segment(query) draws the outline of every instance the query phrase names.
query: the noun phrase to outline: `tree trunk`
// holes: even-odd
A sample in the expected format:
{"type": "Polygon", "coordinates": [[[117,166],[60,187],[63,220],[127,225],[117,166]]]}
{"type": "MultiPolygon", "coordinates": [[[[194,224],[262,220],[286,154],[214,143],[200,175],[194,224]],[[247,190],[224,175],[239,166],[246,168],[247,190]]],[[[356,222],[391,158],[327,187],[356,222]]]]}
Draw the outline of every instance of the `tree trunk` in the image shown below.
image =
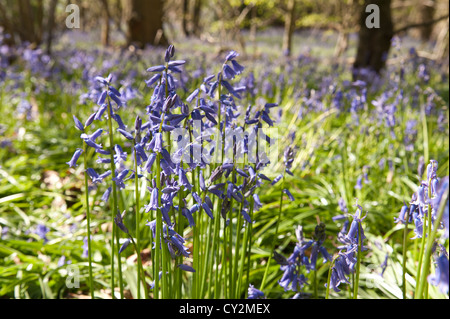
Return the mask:
{"type": "Polygon", "coordinates": [[[333,55],[335,59],[340,59],[344,54],[348,47],[349,35],[348,31],[344,30],[340,30],[339,33],[335,48],[334,54],[333,55]]]}
{"type": "Polygon", "coordinates": [[[142,48],[143,47],[148,44],[153,45],[167,45],[167,40],[164,35],[163,30],[163,0],[124,0],[123,5],[124,15],[127,26],[127,41],[128,45],[133,44],[142,48]]]}
{"type": "MultiPolygon", "coordinates": [[[[420,12],[420,17],[421,23],[432,21],[434,17],[435,11],[435,0],[428,0],[427,3],[423,3],[419,6],[420,12]]],[[[419,30],[420,34],[420,38],[424,41],[426,41],[430,40],[433,30],[434,24],[429,24],[431,25],[426,25],[422,26],[419,30]]]]}
{"type": "Polygon", "coordinates": [[[391,44],[391,39],[394,33],[391,12],[391,0],[365,0],[360,17],[360,21],[359,40],[355,62],[353,66],[356,72],[354,75],[355,78],[358,69],[365,68],[380,73],[385,66],[391,44]],[[366,7],[370,4],[374,4],[378,6],[379,10],[379,27],[369,28],[366,24],[366,19],[370,12],[366,13],[366,7]]]}
{"type": "Polygon", "coordinates": [[[446,56],[448,59],[449,47],[449,21],[448,17],[445,23],[445,24],[441,29],[437,37],[434,52],[435,58],[436,56],[437,61],[442,62],[446,56]]]}
{"type": "Polygon", "coordinates": [[[6,37],[4,37],[3,42],[4,44],[11,45],[11,46],[15,45],[15,31],[13,25],[15,24],[12,22],[12,18],[8,16],[6,11],[6,7],[0,1],[0,26],[3,27],[3,31],[5,35],[9,35],[6,37]]]}
{"type": "Polygon", "coordinates": [[[51,55],[51,49],[54,33],[53,33],[55,25],[55,14],[57,2],[59,0],[51,0],[50,3],[48,10],[47,31],[46,48],[47,54],[51,55]]]}
{"type": "Polygon", "coordinates": [[[196,35],[196,36],[200,36],[200,17],[202,4],[202,0],[194,0],[194,6],[192,20],[192,33],[196,35]]]}
{"type": "Polygon", "coordinates": [[[182,0],[182,29],[185,36],[189,36],[190,34],[190,30],[188,29],[189,13],[189,0],[182,0]]]}
{"type": "Polygon", "coordinates": [[[102,0],[102,21],[101,38],[101,42],[103,46],[109,46],[110,42],[110,36],[109,38],[110,30],[110,12],[107,0],[102,0]]]}
{"type": "Polygon", "coordinates": [[[293,33],[295,25],[295,0],[288,0],[287,9],[287,11],[285,15],[285,24],[282,49],[284,55],[289,56],[291,55],[292,51],[292,41],[293,33]]]}
{"type": "Polygon", "coordinates": [[[22,24],[22,27],[19,33],[21,41],[26,41],[32,43],[37,44],[34,25],[33,23],[34,19],[31,5],[30,0],[18,0],[19,8],[20,20],[22,24]]]}

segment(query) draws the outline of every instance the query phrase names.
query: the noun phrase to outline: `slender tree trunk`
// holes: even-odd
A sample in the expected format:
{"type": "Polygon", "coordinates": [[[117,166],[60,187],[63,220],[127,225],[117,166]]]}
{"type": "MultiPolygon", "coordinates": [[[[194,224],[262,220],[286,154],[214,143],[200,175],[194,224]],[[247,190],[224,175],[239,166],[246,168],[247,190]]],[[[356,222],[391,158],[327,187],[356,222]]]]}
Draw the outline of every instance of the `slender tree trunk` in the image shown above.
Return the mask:
{"type": "Polygon", "coordinates": [[[342,29],[338,31],[340,32],[339,33],[334,53],[334,58],[337,59],[341,58],[347,49],[348,47],[349,34],[347,30],[342,29]]]}
{"type": "MultiPolygon", "coordinates": [[[[420,13],[420,22],[424,23],[422,22],[432,21],[434,17],[435,11],[435,0],[429,0],[425,3],[421,3],[419,7],[420,13]]],[[[426,25],[422,26],[419,30],[420,34],[420,38],[424,41],[429,41],[433,32],[434,24],[429,24],[431,25],[426,25]]]]}
{"type": "Polygon", "coordinates": [[[101,38],[101,42],[103,46],[109,46],[110,42],[110,36],[109,38],[110,30],[110,12],[107,0],[102,0],[102,23],[101,38]]]}
{"type": "Polygon", "coordinates": [[[36,13],[34,18],[35,28],[35,41],[38,45],[42,42],[43,34],[43,29],[44,11],[43,0],[39,0],[37,1],[37,5],[35,8],[36,13]]]}
{"type": "Polygon", "coordinates": [[[127,26],[127,40],[128,44],[134,44],[140,47],[143,47],[148,44],[155,45],[167,45],[167,40],[164,35],[163,30],[163,0],[124,0],[123,5],[124,15],[127,26]]]}
{"type": "Polygon", "coordinates": [[[3,41],[4,44],[11,45],[11,46],[15,45],[15,34],[13,24],[11,20],[8,16],[6,12],[6,8],[4,4],[0,2],[0,26],[4,28],[4,34],[8,34],[10,36],[4,38],[3,41]]]}
{"type": "Polygon", "coordinates": [[[200,17],[202,4],[202,0],[194,0],[194,4],[192,20],[192,33],[196,35],[196,36],[200,36],[200,17]]]}
{"type": "Polygon", "coordinates": [[[32,10],[30,0],[18,0],[20,19],[22,26],[21,30],[19,30],[19,34],[22,41],[27,41],[31,43],[38,44],[36,41],[35,30],[33,23],[34,19],[32,10]]]}
{"type": "Polygon", "coordinates": [[[296,6],[295,0],[288,0],[288,4],[287,11],[285,15],[285,25],[284,32],[282,49],[283,53],[287,56],[290,56],[292,52],[292,41],[295,24],[295,4],[296,6]]]}
{"type": "Polygon", "coordinates": [[[56,7],[58,0],[51,0],[50,3],[48,10],[47,31],[46,48],[47,54],[51,55],[51,48],[54,34],[55,22],[55,15],[56,7]]]}
{"type": "Polygon", "coordinates": [[[182,29],[185,36],[189,36],[190,34],[190,30],[188,29],[189,13],[189,0],[181,0],[182,2],[182,29]]]}
{"type": "MultiPolygon", "coordinates": [[[[360,20],[359,40],[356,57],[354,64],[355,71],[362,68],[367,68],[379,73],[385,66],[391,44],[391,39],[394,33],[391,12],[391,0],[365,0],[362,10],[360,20]],[[366,19],[369,13],[364,12],[368,4],[374,4],[378,6],[379,10],[379,28],[368,28],[366,24],[366,19]]],[[[354,75],[356,76],[357,71],[354,75]]]]}

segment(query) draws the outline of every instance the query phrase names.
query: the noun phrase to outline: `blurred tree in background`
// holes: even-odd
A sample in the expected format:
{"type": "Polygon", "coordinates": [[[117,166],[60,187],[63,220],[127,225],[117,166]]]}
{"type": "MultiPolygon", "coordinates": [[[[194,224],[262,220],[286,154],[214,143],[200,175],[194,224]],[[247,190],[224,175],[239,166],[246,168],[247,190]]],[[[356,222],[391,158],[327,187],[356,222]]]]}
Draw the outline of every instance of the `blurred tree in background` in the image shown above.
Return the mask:
{"type": "Polygon", "coordinates": [[[359,38],[358,50],[353,61],[355,67],[371,67],[377,72],[383,69],[384,65],[383,57],[389,52],[391,38],[395,35],[407,34],[434,43],[434,51],[427,53],[429,58],[441,60],[448,52],[448,2],[443,0],[219,0],[208,1],[204,0],[104,0],[99,1],[79,0],[0,0],[0,26],[8,36],[5,41],[9,45],[27,43],[32,46],[46,45],[47,53],[51,52],[53,40],[70,31],[64,23],[69,13],[65,9],[70,4],[75,4],[79,7],[80,17],[80,31],[90,33],[104,46],[130,46],[143,47],[147,45],[165,45],[171,41],[179,41],[186,37],[193,37],[216,46],[218,52],[238,47],[242,54],[257,50],[256,39],[258,32],[270,28],[284,29],[279,49],[280,53],[288,56],[294,54],[292,50],[295,32],[316,29],[333,31],[337,42],[333,54],[337,60],[343,57],[349,45],[349,36],[356,33],[359,38]],[[381,29],[367,29],[364,24],[367,14],[365,9],[368,4],[377,4],[380,8],[381,29]]]}

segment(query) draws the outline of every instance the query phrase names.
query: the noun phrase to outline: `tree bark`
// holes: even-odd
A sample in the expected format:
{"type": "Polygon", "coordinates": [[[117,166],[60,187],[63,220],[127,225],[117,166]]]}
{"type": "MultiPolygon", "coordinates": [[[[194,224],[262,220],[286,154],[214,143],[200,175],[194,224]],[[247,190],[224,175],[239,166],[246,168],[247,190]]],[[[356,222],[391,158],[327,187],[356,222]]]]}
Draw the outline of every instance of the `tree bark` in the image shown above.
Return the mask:
{"type": "Polygon", "coordinates": [[[148,44],[153,45],[166,45],[168,43],[163,31],[163,0],[124,0],[123,4],[124,16],[127,27],[127,33],[126,31],[128,45],[133,44],[142,48],[143,47],[148,44]]]}
{"type": "Polygon", "coordinates": [[[15,45],[15,31],[13,25],[12,18],[10,18],[7,14],[5,6],[0,1],[0,26],[3,27],[3,33],[9,35],[3,39],[3,43],[11,46],[15,45]]]}
{"type": "Polygon", "coordinates": [[[190,30],[188,29],[189,13],[189,0],[181,0],[182,2],[182,29],[185,36],[189,36],[190,34],[190,30]]]}
{"type": "Polygon", "coordinates": [[[22,28],[19,32],[20,37],[21,41],[26,41],[32,43],[37,44],[34,25],[33,23],[34,19],[32,10],[30,0],[19,0],[18,2],[19,8],[20,20],[22,24],[22,28]]]}
{"type": "Polygon", "coordinates": [[[360,17],[360,23],[359,40],[355,62],[353,66],[355,70],[354,77],[356,77],[357,70],[363,68],[372,70],[379,74],[385,66],[391,44],[391,40],[394,33],[391,12],[391,0],[365,0],[360,17]],[[368,15],[365,11],[368,4],[376,4],[379,8],[379,16],[380,28],[368,28],[366,25],[366,19],[368,15]]]}
{"type": "MultiPolygon", "coordinates": [[[[420,8],[420,19],[422,23],[433,20],[435,12],[435,0],[428,0],[427,3],[422,3],[419,8],[420,8]]],[[[430,25],[426,25],[422,26],[419,30],[420,34],[420,38],[424,41],[426,41],[430,40],[433,30],[434,25],[432,24],[430,25]]]]}
{"type": "Polygon", "coordinates": [[[57,2],[59,0],[51,0],[50,3],[48,10],[47,31],[46,48],[47,54],[51,55],[51,48],[54,34],[55,20],[55,14],[57,2]]]}
{"type": "Polygon", "coordinates": [[[110,12],[107,0],[102,0],[102,21],[101,38],[101,42],[103,46],[109,46],[110,42],[110,36],[109,38],[110,30],[110,12]]]}
{"type": "Polygon", "coordinates": [[[291,55],[292,51],[292,41],[295,24],[295,4],[296,6],[295,0],[288,0],[287,9],[287,11],[285,15],[285,24],[282,49],[284,55],[289,56],[291,55]]]}
{"type": "Polygon", "coordinates": [[[200,17],[202,4],[202,0],[194,0],[194,4],[192,20],[192,33],[197,36],[201,35],[200,34],[200,17]]]}

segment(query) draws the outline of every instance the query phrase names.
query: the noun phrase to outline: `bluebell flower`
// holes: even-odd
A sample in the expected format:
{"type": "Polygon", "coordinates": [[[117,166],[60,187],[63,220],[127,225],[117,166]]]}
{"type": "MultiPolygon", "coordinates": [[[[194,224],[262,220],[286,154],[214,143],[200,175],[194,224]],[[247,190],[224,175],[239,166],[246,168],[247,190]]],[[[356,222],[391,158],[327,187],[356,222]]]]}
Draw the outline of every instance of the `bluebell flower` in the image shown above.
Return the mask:
{"type": "Polygon", "coordinates": [[[98,99],[97,102],[98,105],[103,105],[105,102],[107,95],[107,91],[105,90],[103,90],[98,99]]]}
{"type": "Polygon", "coordinates": [[[144,211],[148,212],[151,210],[157,210],[159,206],[158,201],[158,190],[155,186],[155,188],[153,188],[151,193],[150,202],[149,204],[145,206],[146,210],[144,211]]]}
{"type": "Polygon", "coordinates": [[[382,264],[380,265],[382,270],[381,273],[382,278],[387,267],[387,264],[389,255],[387,254],[386,253],[385,258],[382,264]]]}
{"type": "Polygon", "coordinates": [[[61,256],[59,260],[58,259],[57,267],[62,267],[67,264],[70,264],[71,262],[70,260],[66,262],[66,256],[62,255],[64,256],[61,256]]]}
{"type": "Polygon", "coordinates": [[[85,128],[89,127],[91,125],[95,118],[96,114],[96,112],[92,114],[91,114],[86,121],[84,127],[85,125],[85,128]]]}
{"type": "Polygon", "coordinates": [[[118,211],[115,218],[114,216],[114,221],[115,223],[124,233],[129,234],[129,230],[127,228],[124,224],[123,221],[123,217],[126,211],[123,211],[123,212],[121,215],[118,211]]]}
{"type": "Polygon", "coordinates": [[[206,202],[205,202],[201,204],[202,207],[207,214],[211,219],[214,219],[214,217],[210,207],[209,206],[206,202]]]}
{"type": "Polygon", "coordinates": [[[275,185],[277,182],[283,178],[283,174],[280,174],[272,180],[271,185],[275,185]]]}
{"type": "Polygon", "coordinates": [[[131,241],[130,238],[127,238],[122,245],[119,250],[119,254],[121,254],[128,246],[131,241]]]}
{"type": "Polygon", "coordinates": [[[439,287],[440,292],[444,294],[448,294],[449,290],[449,262],[448,258],[445,254],[441,254],[436,260],[436,269],[435,274],[429,275],[428,278],[428,282],[433,285],[439,287]]]}
{"type": "Polygon", "coordinates": [[[408,211],[408,206],[404,203],[399,214],[399,216],[398,218],[394,217],[394,221],[397,223],[397,222],[406,223],[405,216],[406,218],[406,214],[408,211]]]}
{"type": "Polygon", "coordinates": [[[75,121],[75,126],[78,130],[83,131],[85,130],[83,129],[85,129],[83,125],[75,115],[73,115],[74,123],[75,121]]]}
{"type": "Polygon", "coordinates": [[[184,207],[182,209],[182,215],[186,217],[188,220],[190,228],[195,226],[195,221],[193,217],[193,212],[190,210],[184,207]]]}
{"type": "Polygon", "coordinates": [[[265,299],[264,293],[261,291],[257,289],[251,284],[250,283],[248,290],[248,299],[265,299]]]}
{"type": "Polygon", "coordinates": [[[179,253],[186,257],[189,257],[189,252],[188,250],[179,239],[179,237],[175,236],[170,236],[170,242],[177,248],[179,253]]]}
{"type": "Polygon", "coordinates": [[[93,182],[96,183],[100,181],[101,181],[99,175],[95,170],[96,169],[91,168],[87,168],[86,172],[87,172],[93,182]]]}
{"type": "Polygon", "coordinates": [[[180,264],[178,265],[177,266],[177,267],[184,271],[190,272],[194,273],[195,271],[196,270],[192,267],[188,265],[184,264],[180,264]]]}
{"type": "Polygon", "coordinates": [[[152,150],[154,152],[161,152],[162,148],[162,144],[163,142],[161,133],[155,133],[151,141],[148,146],[148,148],[152,150]]]}
{"type": "Polygon", "coordinates": [[[83,258],[87,258],[89,253],[88,238],[86,235],[83,239],[83,244],[82,249],[83,249],[81,257],[83,258]]]}
{"type": "Polygon", "coordinates": [[[84,141],[88,146],[93,148],[96,149],[102,149],[102,145],[100,144],[95,143],[95,142],[88,138],[85,138],[84,141]]]}
{"type": "Polygon", "coordinates": [[[126,161],[127,157],[127,153],[123,151],[120,145],[116,144],[114,147],[115,154],[114,155],[114,162],[117,164],[122,163],[120,162],[126,161]]]}
{"type": "Polygon", "coordinates": [[[292,195],[288,189],[284,189],[283,192],[288,196],[291,201],[295,201],[295,199],[293,195],[292,195]]]}
{"type": "Polygon", "coordinates": [[[175,49],[174,45],[170,44],[172,45],[169,45],[165,52],[165,62],[169,62],[172,57],[173,57],[175,53],[175,49]]]}
{"type": "Polygon", "coordinates": [[[80,136],[83,140],[88,139],[89,139],[94,142],[95,142],[98,137],[103,133],[103,129],[97,129],[95,132],[89,135],[84,133],[83,132],[80,136]]]}
{"type": "Polygon", "coordinates": [[[36,228],[35,232],[40,238],[44,240],[44,242],[47,242],[48,240],[46,236],[47,234],[50,230],[48,227],[42,224],[38,224],[36,228]]]}
{"type": "Polygon", "coordinates": [[[69,165],[69,167],[75,167],[78,165],[76,164],[79,158],[83,151],[82,149],[77,148],[72,157],[70,161],[65,163],[69,165]]]}
{"type": "Polygon", "coordinates": [[[155,83],[161,78],[161,74],[159,73],[154,75],[148,80],[145,80],[146,85],[149,87],[153,85],[155,83]]]}
{"type": "Polygon", "coordinates": [[[120,129],[125,131],[127,127],[123,122],[119,114],[115,113],[113,113],[112,117],[117,124],[118,124],[119,128],[120,129]]]}
{"type": "Polygon", "coordinates": [[[156,158],[156,153],[153,153],[149,155],[147,160],[143,168],[143,170],[148,171],[146,172],[151,173],[151,169],[156,158]]]}
{"type": "Polygon", "coordinates": [[[108,187],[104,193],[101,198],[102,201],[107,202],[109,201],[107,200],[109,200],[112,189],[112,187],[108,187]]]}
{"type": "Polygon", "coordinates": [[[95,114],[94,119],[95,120],[101,120],[102,117],[107,108],[107,104],[102,104],[95,114]]]}
{"type": "Polygon", "coordinates": [[[341,211],[345,214],[348,213],[348,209],[344,199],[341,197],[338,202],[339,207],[341,211]]]}
{"type": "Polygon", "coordinates": [[[362,175],[358,176],[358,178],[356,182],[356,185],[353,187],[356,189],[362,189],[362,176],[360,176],[362,175]]]}
{"type": "Polygon", "coordinates": [[[133,140],[134,138],[134,136],[130,133],[122,129],[118,128],[117,131],[123,135],[123,136],[129,140],[133,140]]]}

